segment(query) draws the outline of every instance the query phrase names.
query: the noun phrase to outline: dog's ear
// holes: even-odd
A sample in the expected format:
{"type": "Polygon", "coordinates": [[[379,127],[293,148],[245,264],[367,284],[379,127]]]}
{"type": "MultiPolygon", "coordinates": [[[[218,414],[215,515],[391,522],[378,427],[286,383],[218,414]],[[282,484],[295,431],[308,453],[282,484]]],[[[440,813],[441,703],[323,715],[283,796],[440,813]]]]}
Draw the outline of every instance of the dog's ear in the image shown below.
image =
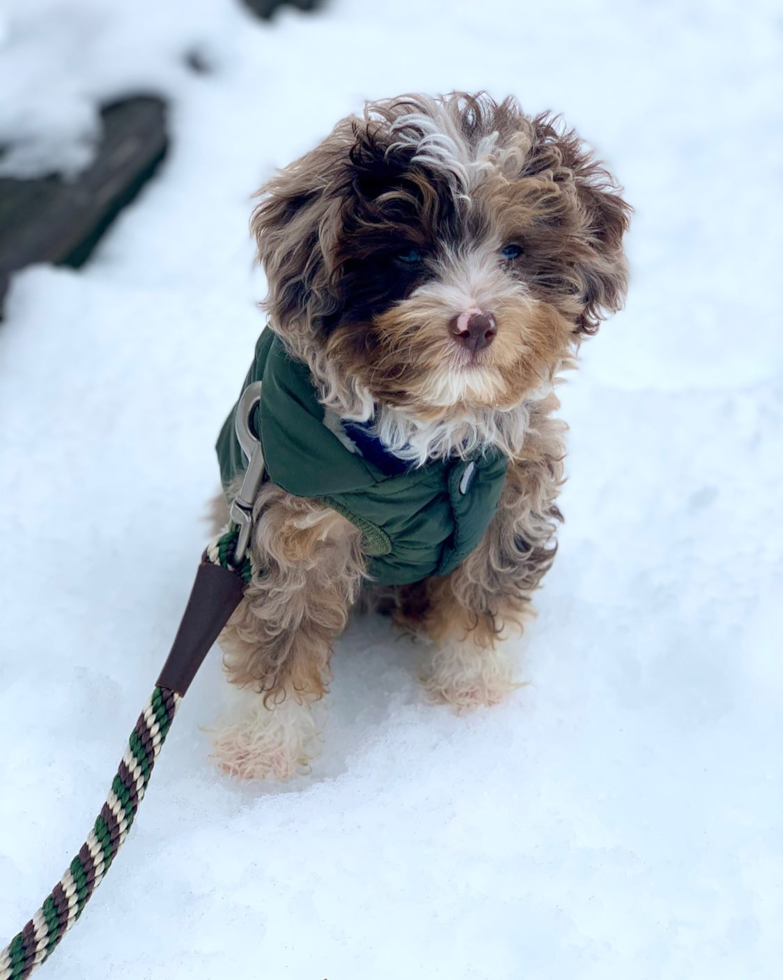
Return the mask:
{"type": "Polygon", "coordinates": [[[548,171],[556,182],[567,186],[577,199],[577,222],[571,230],[575,272],[580,289],[583,309],[576,319],[577,332],[582,335],[594,335],[604,317],[622,308],[627,288],[628,271],[623,246],[623,237],[628,228],[632,209],[623,199],[621,189],[608,171],[573,130],[566,129],[561,120],[548,114],[542,114],[533,120],[533,148],[527,172],[548,171]]]}
{"type": "Polygon", "coordinates": [[[349,156],[353,138],[341,123],[328,138],[315,149],[277,173],[258,193],[261,200],[252,215],[251,228],[258,244],[258,255],[267,277],[268,295],[265,306],[277,330],[284,333],[302,328],[309,331],[316,320],[333,312],[338,303],[335,291],[332,256],[341,230],[346,184],[350,179],[349,156]]]}
{"type": "Polygon", "coordinates": [[[577,171],[575,178],[577,191],[583,208],[587,243],[583,260],[576,267],[584,285],[583,294],[584,309],[577,320],[579,332],[584,335],[594,334],[605,316],[619,310],[623,305],[627,289],[628,269],[623,247],[623,237],[628,228],[631,210],[609,172],[589,159],[582,172],[577,171]]]}
{"type": "Polygon", "coordinates": [[[377,120],[352,116],[342,120],[318,147],[277,173],[258,193],[260,201],[251,218],[251,229],[257,241],[259,258],[265,270],[269,291],[265,305],[278,331],[292,338],[298,330],[311,334],[318,324],[326,322],[341,309],[340,282],[342,257],[340,245],[347,219],[353,225],[362,224],[362,208],[387,189],[391,180],[406,169],[401,150],[391,155],[383,127],[377,120]]]}
{"type": "Polygon", "coordinates": [[[297,334],[311,338],[320,326],[328,324],[342,308],[341,273],[345,259],[343,241],[347,230],[354,235],[362,232],[371,211],[377,222],[381,220],[373,213],[374,201],[404,173],[415,148],[402,146],[393,152],[383,122],[367,113],[363,119],[353,116],[340,121],[332,133],[315,149],[276,174],[257,194],[261,199],[252,216],[251,229],[257,241],[259,258],[265,270],[269,291],[265,306],[276,330],[293,341],[297,334]]]}

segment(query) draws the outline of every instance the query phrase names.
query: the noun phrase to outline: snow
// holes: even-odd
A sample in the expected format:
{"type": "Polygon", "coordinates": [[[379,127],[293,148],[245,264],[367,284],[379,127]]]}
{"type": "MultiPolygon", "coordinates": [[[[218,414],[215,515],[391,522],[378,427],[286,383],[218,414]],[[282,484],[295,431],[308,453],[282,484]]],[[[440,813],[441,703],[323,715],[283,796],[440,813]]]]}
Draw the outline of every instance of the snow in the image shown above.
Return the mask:
{"type": "Polygon", "coordinates": [[[462,88],[516,93],[532,112],[553,106],[590,139],[621,178],[637,211],[629,244],[634,279],[627,309],[603,328],[562,391],[571,434],[560,553],[538,601],[539,617],[518,649],[526,686],[506,705],[462,718],[424,703],[416,683],[416,651],[379,620],[356,621],[338,645],[323,750],[310,775],[283,786],[238,785],[211,767],[205,731],[218,710],[220,675],[215,651],[182,706],[132,834],[106,881],[41,976],[163,978],[550,980],[774,978],[783,973],[783,737],[783,513],[783,360],[778,303],[783,221],[783,25],[776,2],[565,2],[556,7],[505,0],[379,4],[338,0],[310,17],[288,9],[264,25],[227,0],[109,5],[103,0],[8,0],[0,8],[0,144],[19,141],[0,161],[4,173],[76,172],[91,159],[99,100],[158,90],[169,98],[172,150],[161,171],[81,271],[36,267],[15,276],[0,329],[0,533],[7,544],[0,590],[0,939],[10,939],[52,887],[89,828],[177,626],[208,531],[204,513],[219,481],[211,444],[244,375],[262,321],[253,303],[264,294],[246,232],[251,193],[271,170],[304,150],[365,97],[462,88]],[[211,67],[206,75],[187,68],[193,50],[211,67]]]}

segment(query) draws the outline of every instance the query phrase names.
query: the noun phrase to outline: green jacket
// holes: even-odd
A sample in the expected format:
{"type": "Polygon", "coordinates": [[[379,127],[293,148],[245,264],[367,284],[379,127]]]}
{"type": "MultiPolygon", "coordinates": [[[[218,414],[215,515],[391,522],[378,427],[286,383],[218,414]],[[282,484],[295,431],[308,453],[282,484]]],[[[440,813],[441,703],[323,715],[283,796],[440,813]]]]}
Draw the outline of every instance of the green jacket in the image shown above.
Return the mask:
{"type": "MultiPolygon", "coordinates": [[[[385,585],[411,584],[433,575],[446,575],[455,569],[480,542],[497,508],[509,461],[495,450],[469,459],[449,458],[391,474],[350,448],[324,424],[324,411],[305,365],[291,358],[280,339],[267,328],[257,342],[255,357],[243,387],[261,379],[263,387],[254,426],[261,440],[268,479],[293,495],[317,499],[342,514],[362,531],[364,551],[368,558],[368,571],[374,580],[385,585]]],[[[220,432],[217,448],[224,490],[247,465],[234,431],[235,406],[220,432]]]]}

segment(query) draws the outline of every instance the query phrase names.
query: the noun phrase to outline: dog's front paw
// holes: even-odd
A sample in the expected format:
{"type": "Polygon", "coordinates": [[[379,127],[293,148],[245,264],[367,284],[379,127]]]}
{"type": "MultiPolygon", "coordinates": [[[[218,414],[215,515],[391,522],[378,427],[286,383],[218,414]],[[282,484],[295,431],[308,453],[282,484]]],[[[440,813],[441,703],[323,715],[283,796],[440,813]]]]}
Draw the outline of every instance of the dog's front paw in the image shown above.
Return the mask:
{"type": "Polygon", "coordinates": [[[263,780],[286,781],[301,771],[305,772],[309,757],[302,753],[294,752],[287,746],[249,744],[242,734],[232,728],[224,730],[214,739],[211,757],[222,772],[239,779],[248,780],[263,780]]]}
{"type": "Polygon", "coordinates": [[[309,704],[301,703],[290,697],[281,704],[266,708],[260,695],[252,694],[249,701],[245,700],[244,710],[213,733],[213,748],[211,757],[222,771],[239,779],[285,781],[298,774],[309,772],[309,763],[316,753],[317,746],[316,727],[309,704]]]}
{"type": "Polygon", "coordinates": [[[514,682],[512,665],[504,654],[497,650],[478,648],[467,640],[461,643],[453,642],[436,649],[422,669],[421,679],[429,700],[438,703],[445,703],[461,710],[468,710],[480,707],[497,705],[506,699],[520,685],[514,682]]]}

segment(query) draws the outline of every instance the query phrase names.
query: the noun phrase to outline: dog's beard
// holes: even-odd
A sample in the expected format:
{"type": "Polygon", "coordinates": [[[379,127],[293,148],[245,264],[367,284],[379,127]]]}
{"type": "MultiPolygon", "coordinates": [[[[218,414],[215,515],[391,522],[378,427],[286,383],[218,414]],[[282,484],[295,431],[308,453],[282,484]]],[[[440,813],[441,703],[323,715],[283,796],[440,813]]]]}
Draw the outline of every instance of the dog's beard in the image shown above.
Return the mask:
{"type": "Polygon", "coordinates": [[[475,453],[498,449],[511,459],[517,457],[522,449],[529,425],[531,405],[526,402],[508,410],[479,409],[427,421],[422,421],[400,409],[384,406],[379,408],[372,428],[381,442],[400,458],[422,466],[430,460],[452,456],[467,458],[475,453]]]}
{"type": "Polygon", "coordinates": [[[498,269],[494,249],[487,249],[487,258],[476,252],[441,263],[434,277],[367,323],[336,329],[320,362],[328,377],[320,377],[323,403],[343,418],[371,423],[377,435],[396,455],[419,463],[450,454],[465,455],[495,447],[513,458],[520,453],[528,426],[531,405],[549,395],[559,369],[569,366],[574,340],[571,324],[551,306],[533,298],[525,286],[498,269]],[[489,346],[474,353],[458,343],[448,325],[457,311],[474,308],[492,310],[497,322],[497,335],[489,346]]]}

